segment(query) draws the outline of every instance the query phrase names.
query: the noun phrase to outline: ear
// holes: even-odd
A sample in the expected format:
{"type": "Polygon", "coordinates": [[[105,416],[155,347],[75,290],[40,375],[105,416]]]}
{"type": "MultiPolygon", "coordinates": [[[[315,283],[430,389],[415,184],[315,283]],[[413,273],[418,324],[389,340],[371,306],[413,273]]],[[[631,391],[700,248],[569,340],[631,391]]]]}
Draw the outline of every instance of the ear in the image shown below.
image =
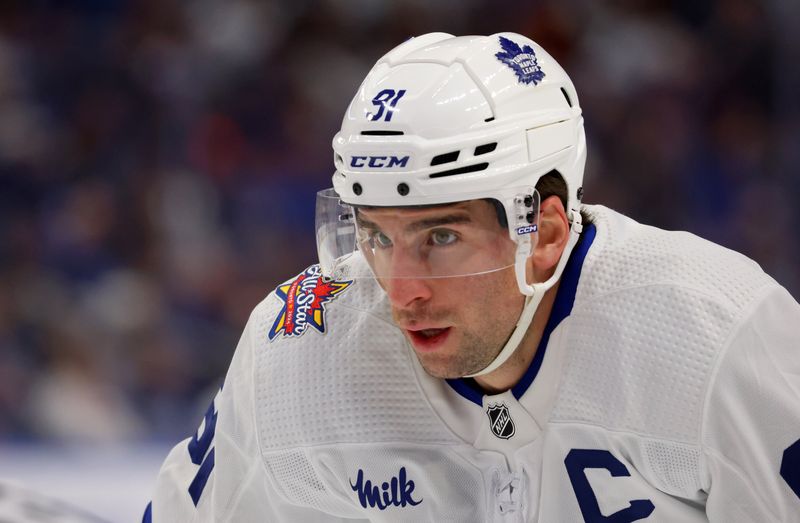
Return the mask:
{"type": "Polygon", "coordinates": [[[559,197],[554,195],[547,198],[540,203],[538,241],[534,251],[528,261],[528,277],[533,277],[533,281],[538,282],[546,281],[553,273],[569,239],[569,224],[564,207],[559,197]]]}

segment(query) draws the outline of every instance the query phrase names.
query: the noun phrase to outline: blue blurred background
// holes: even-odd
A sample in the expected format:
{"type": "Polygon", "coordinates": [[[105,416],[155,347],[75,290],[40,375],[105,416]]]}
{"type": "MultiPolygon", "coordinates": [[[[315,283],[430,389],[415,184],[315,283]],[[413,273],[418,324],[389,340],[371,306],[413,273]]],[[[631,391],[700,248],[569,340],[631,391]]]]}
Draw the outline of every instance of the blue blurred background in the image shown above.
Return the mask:
{"type": "MultiPolygon", "coordinates": [[[[585,201],[609,205],[645,223],[691,231],[751,256],[795,295],[800,296],[799,250],[800,142],[800,3],[780,0],[541,0],[537,1],[421,0],[88,0],[0,2],[0,476],[40,481],[29,469],[46,455],[56,462],[77,445],[116,453],[146,464],[134,504],[139,503],[168,447],[193,432],[224,373],[249,312],[272,288],[315,261],[313,233],[314,192],[328,186],[332,169],[330,141],[357,86],[377,57],[410,36],[432,31],[482,35],[510,29],[533,37],[558,59],[575,81],[585,116],[589,143],[585,201]]],[[[117,505],[104,513],[112,520],[136,519],[117,505]]],[[[91,505],[91,493],[79,499],[91,505]]]]}

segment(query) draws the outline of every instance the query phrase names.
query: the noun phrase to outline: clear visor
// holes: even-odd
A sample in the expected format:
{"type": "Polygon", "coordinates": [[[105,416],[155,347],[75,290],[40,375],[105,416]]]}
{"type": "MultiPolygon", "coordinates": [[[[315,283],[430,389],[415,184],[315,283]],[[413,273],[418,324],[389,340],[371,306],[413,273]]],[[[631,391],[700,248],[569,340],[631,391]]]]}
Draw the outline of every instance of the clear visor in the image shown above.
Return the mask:
{"type": "Polygon", "coordinates": [[[353,278],[360,274],[381,279],[419,279],[473,276],[511,268],[520,257],[527,258],[534,249],[538,228],[538,193],[516,196],[511,203],[516,206],[513,229],[500,223],[506,220],[505,210],[489,200],[472,200],[443,205],[406,207],[355,207],[342,203],[333,189],[327,189],[317,194],[316,229],[318,252],[323,275],[334,279],[353,278]],[[371,269],[372,274],[351,270],[356,253],[360,253],[371,269]]]}

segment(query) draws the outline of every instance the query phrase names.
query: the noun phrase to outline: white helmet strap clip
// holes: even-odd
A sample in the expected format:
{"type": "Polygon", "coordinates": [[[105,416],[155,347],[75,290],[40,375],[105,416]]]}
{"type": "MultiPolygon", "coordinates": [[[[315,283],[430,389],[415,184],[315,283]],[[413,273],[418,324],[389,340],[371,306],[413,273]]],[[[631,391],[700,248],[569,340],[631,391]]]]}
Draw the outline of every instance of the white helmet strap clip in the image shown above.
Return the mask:
{"type": "Polygon", "coordinates": [[[582,231],[582,219],[579,211],[573,210],[569,239],[553,274],[548,280],[540,283],[528,284],[526,275],[527,259],[529,255],[523,252],[524,248],[520,244],[515,262],[515,271],[520,291],[527,296],[522,312],[515,328],[505,345],[491,363],[480,371],[464,377],[475,377],[485,375],[495,370],[507,361],[520,345],[533,319],[535,313],[545,293],[557,283],[561,276],[573,250],[579,239],[582,231]]]}

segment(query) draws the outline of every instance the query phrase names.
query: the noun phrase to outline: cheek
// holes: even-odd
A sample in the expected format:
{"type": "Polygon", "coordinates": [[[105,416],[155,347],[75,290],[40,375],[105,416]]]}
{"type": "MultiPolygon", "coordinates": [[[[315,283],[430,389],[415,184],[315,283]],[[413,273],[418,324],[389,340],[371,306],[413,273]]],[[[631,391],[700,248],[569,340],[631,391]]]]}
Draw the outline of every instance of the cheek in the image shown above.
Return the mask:
{"type": "Polygon", "coordinates": [[[506,325],[515,326],[524,305],[524,297],[519,291],[512,271],[503,271],[503,274],[496,275],[492,278],[482,278],[480,285],[476,285],[474,294],[468,298],[464,298],[473,306],[470,307],[471,319],[474,325],[486,325],[505,330],[506,325]]]}

